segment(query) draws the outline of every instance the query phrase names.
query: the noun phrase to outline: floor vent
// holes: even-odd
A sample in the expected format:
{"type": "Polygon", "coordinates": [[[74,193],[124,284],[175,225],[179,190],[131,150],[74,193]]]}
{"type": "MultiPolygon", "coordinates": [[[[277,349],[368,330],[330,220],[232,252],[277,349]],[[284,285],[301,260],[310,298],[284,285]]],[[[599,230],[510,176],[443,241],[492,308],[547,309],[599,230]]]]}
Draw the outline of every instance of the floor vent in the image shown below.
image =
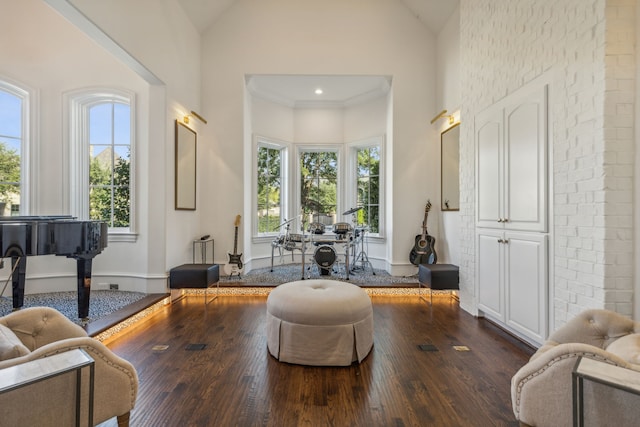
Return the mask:
{"type": "Polygon", "coordinates": [[[417,347],[422,351],[426,351],[431,352],[438,351],[438,349],[435,345],[429,344],[421,344],[417,347]]]}
{"type": "Polygon", "coordinates": [[[198,351],[203,350],[206,348],[206,344],[188,344],[185,348],[185,350],[190,351],[198,351]]]}

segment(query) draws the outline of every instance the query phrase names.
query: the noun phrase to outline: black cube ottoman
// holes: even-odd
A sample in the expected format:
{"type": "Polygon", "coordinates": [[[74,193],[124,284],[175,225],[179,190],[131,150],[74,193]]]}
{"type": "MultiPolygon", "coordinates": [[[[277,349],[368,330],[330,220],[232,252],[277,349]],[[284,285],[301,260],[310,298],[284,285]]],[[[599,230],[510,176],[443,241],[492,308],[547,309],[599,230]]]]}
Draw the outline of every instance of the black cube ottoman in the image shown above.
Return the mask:
{"type": "MultiPolygon", "coordinates": [[[[169,279],[170,289],[191,288],[205,288],[208,290],[212,285],[216,284],[216,296],[212,300],[217,298],[219,290],[219,265],[215,264],[183,264],[170,270],[169,279]]],[[[206,302],[206,292],[205,290],[205,304],[206,302]]]]}
{"type": "Polygon", "coordinates": [[[419,267],[418,277],[419,287],[419,296],[423,299],[421,295],[421,287],[424,286],[430,289],[430,294],[431,302],[432,304],[432,290],[459,290],[459,267],[451,264],[420,264],[419,267]]]}

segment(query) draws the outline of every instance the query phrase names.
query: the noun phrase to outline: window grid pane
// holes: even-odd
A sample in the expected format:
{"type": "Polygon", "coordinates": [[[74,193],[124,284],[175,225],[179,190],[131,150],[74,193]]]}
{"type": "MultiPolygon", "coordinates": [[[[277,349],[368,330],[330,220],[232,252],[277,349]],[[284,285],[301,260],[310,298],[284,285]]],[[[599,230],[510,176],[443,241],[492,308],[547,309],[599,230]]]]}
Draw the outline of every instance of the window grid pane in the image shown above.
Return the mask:
{"type": "Polygon", "coordinates": [[[281,149],[271,148],[262,146],[258,148],[258,172],[257,217],[257,227],[258,233],[269,233],[274,232],[281,221],[281,187],[282,153],[281,149]]]}
{"type": "Polygon", "coordinates": [[[106,221],[112,227],[125,228],[130,227],[130,214],[131,210],[130,193],[130,146],[131,136],[130,109],[129,105],[113,102],[105,102],[89,108],[90,171],[89,182],[89,219],[106,221]]]}
{"type": "Polygon", "coordinates": [[[327,151],[325,152],[302,152],[300,156],[301,190],[301,199],[302,211],[306,218],[310,223],[317,222],[327,225],[334,224],[337,210],[337,177],[338,163],[337,152],[333,151],[327,151]]]}
{"type": "Polygon", "coordinates": [[[19,215],[21,191],[21,165],[22,161],[21,157],[23,140],[22,141],[23,113],[23,100],[19,97],[0,89],[0,215],[4,216],[11,215],[19,215]]]}
{"type": "Polygon", "coordinates": [[[380,158],[380,149],[378,146],[364,147],[357,150],[357,162],[356,169],[357,181],[356,185],[357,197],[357,206],[363,208],[358,214],[358,224],[367,224],[371,233],[379,233],[380,230],[379,223],[380,180],[379,174],[380,158]]]}

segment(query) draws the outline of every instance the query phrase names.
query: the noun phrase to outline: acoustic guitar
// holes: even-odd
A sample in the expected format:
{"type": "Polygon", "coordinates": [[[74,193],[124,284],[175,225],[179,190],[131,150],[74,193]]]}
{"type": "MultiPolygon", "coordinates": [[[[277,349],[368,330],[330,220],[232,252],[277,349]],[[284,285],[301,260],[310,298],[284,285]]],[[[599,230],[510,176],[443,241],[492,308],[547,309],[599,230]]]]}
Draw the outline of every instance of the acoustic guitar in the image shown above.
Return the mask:
{"type": "Polygon", "coordinates": [[[225,273],[230,277],[235,274],[240,275],[243,269],[242,254],[237,254],[238,229],[241,219],[241,215],[237,215],[235,221],[234,249],[233,254],[228,254],[229,259],[225,267],[225,273]]]}
{"type": "Polygon", "coordinates": [[[427,224],[428,214],[431,208],[430,200],[428,200],[426,204],[424,217],[422,225],[422,233],[416,236],[414,246],[410,252],[410,262],[415,265],[426,264],[437,264],[437,255],[435,249],[435,238],[429,235],[427,229],[427,224]]]}

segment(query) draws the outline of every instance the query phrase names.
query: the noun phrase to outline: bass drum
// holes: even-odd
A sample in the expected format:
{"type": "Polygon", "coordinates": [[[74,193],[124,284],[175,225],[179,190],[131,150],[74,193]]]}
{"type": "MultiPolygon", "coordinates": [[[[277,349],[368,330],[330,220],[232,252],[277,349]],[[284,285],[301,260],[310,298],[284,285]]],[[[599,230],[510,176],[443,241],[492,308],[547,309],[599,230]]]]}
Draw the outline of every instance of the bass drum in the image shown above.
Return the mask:
{"type": "Polygon", "coordinates": [[[320,268],[321,275],[329,275],[331,268],[335,262],[337,258],[337,254],[333,246],[327,245],[322,245],[317,247],[314,253],[314,260],[320,268]]]}

